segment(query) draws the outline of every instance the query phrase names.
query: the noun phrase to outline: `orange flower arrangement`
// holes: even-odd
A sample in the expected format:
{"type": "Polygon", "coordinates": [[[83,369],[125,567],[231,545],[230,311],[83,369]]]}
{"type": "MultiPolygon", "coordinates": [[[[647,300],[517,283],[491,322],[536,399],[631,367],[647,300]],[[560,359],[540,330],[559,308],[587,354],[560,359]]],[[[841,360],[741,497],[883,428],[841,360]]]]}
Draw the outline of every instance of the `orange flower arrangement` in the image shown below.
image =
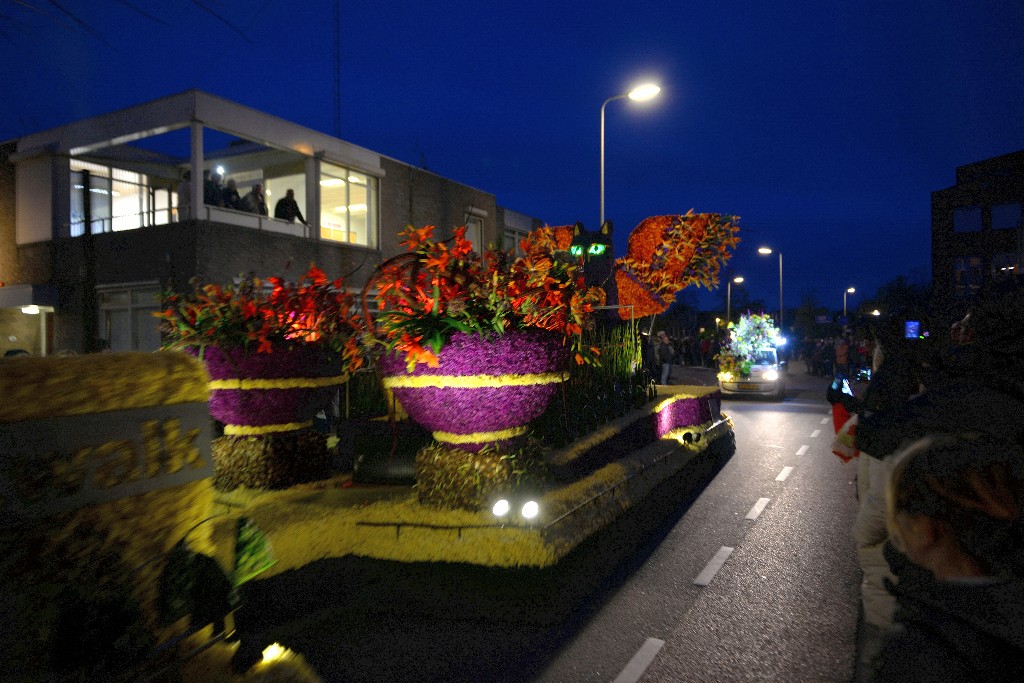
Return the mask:
{"type": "Polygon", "coordinates": [[[160,319],[167,349],[202,349],[209,345],[226,350],[241,348],[249,352],[270,353],[276,349],[300,346],[328,349],[341,354],[348,368],[353,371],[363,363],[358,343],[362,328],[361,318],[353,313],[353,297],[344,291],[341,279],[330,281],[322,270],[313,265],[293,284],[279,277],[270,277],[265,280],[271,286],[268,292],[261,279],[244,278],[239,285],[197,284],[194,290],[186,294],[164,292],[162,310],[152,315],[160,319]]]}
{"type": "Polygon", "coordinates": [[[490,335],[523,328],[537,328],[561,334],[571,343],[577,363],[596,362],[597,348],[584,348],[580,336],[595,306],[604,304],[604,291],[598,287],[587,288],[579,263],[570,263],[554,257],[564,239],[555,228],[542,228],[530,234],[520,245],[525,254],[515,259],[510,252],[492,249],[478,255],[465,237],[465,227],[454,228],[454,237],[445,241],[433,240],[434,226],[409,227],[402,233],[408,252],[383,262],[364,290],[364,299],[375,286],[380,313],[375,320],[366,319],[372,331],[376,331],[388,348],[405,352],[409,371],[419,362],[436,368],[440,351],[455,332],[490,335]]]}
{"type": "Polygon", "coordinates": [[[717,286],[720,268],[731,256],[730,252],[738,243],[738,217],[712,213],[695,214],[692,210],[684,215],[670,215],[650,217],[641,222],[629,236],[626,256],[616,261],[616,283],[619,295],[620,315],[625,319],[661,313],[672,303],[677,292],[692,284],[709,288],[717,286]]]}

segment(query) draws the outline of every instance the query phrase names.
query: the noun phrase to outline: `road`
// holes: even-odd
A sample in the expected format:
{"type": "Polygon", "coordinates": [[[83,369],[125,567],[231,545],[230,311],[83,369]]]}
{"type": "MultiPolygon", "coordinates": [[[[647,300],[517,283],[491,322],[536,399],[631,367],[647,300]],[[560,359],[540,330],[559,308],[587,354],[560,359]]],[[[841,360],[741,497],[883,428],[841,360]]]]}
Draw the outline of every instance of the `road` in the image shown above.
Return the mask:
{"type": "Polygon", "coordinates": [[[526,572],[432,565],[411,566],[345,558],[310,571],[293,573],[284,592],[254,597],[269,616],[266,632],[303,655],[325,681],[496,681],[552,683],[694,681],[848,681],[852,674],[858,607],[859,572],[849,530],[856,511],[854,469],[829,453],[832,428],[824,398],[825,380],[793,374],[785,402],[726,399],[722,409],[735,420],[736,452],[717,467],[685,472],[661,488],[648,505],[623,518],[553,570],[526,572]]]}

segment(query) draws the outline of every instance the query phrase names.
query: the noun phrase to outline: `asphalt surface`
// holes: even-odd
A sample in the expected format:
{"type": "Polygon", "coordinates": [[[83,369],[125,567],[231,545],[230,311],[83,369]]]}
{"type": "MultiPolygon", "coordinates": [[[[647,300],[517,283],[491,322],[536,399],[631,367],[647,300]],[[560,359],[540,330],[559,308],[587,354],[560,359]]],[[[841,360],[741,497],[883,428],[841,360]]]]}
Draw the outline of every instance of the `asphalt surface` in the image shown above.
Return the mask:
{"type": "MultiPolygon", "coordinates": [[[[647,500],[591,539],[552,569],[521,571],[438,564],[400,564],[350,558],[322,562],[262,583],[265,593],[246,597],[249,613],[239,661],[275,640],[302,654],[324,681],[488,681],[570,683],[606,681],[849,681],[852,674],[860,576],[849,531],[855,512],[853,465],[844,465],[829,451],[832,429],[824,397],[826,380],[793,373],[783,403],[749,397],[724,400],[723,409],[735,421],[735,450],[728,444],[695,460],[682,472],[657,488],[647,500]],[[708,577],[710,563],[725,548],[732,548],[716,573],[708,577]]],[[[708,369],[676,367],[672,383],[714,384],[714,373],[708,369]]]]}

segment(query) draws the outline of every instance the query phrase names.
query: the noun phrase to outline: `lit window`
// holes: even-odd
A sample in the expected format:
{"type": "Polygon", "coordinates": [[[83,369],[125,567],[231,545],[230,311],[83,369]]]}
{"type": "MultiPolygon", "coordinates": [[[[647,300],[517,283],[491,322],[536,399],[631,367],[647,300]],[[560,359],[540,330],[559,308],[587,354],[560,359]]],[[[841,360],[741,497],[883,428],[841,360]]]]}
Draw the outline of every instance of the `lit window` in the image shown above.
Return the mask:
{"type": "Polygon", "coordinates": [[[994,254],[991,259],[991,275],[993,281],[997,281],[1009,279],[1014,275],[1020,273],[1020,265],[1016,253],[1005,252],[994,254]]]}
{"type": "Polygon", "coordinates": [[[344,167],[322,163],[319,181],[321,198],[320,224],[321,239],[354,244],[375,248],[377,244],[379,218],[377,184],[377,178],[344,167]]]}

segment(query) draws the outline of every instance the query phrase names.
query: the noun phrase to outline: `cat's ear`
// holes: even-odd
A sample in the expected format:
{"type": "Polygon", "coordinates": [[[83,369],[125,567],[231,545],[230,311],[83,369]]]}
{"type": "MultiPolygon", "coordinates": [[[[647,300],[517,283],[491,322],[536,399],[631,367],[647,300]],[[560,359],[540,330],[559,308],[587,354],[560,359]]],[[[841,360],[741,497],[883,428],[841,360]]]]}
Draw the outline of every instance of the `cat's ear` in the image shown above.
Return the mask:
{"type": "Polygon", "coordinates": [[[584,232],[584,225],[580,222],[576,222],[574,226],[573,231],[574,236],[577,236],[584,232]]]}
{"type": "Polygon", "coordinates": [[[602,226],[600,230],[601,234],[610,236],[612,233],[613,225],[611,220],[606,220],[602,226]]]}

